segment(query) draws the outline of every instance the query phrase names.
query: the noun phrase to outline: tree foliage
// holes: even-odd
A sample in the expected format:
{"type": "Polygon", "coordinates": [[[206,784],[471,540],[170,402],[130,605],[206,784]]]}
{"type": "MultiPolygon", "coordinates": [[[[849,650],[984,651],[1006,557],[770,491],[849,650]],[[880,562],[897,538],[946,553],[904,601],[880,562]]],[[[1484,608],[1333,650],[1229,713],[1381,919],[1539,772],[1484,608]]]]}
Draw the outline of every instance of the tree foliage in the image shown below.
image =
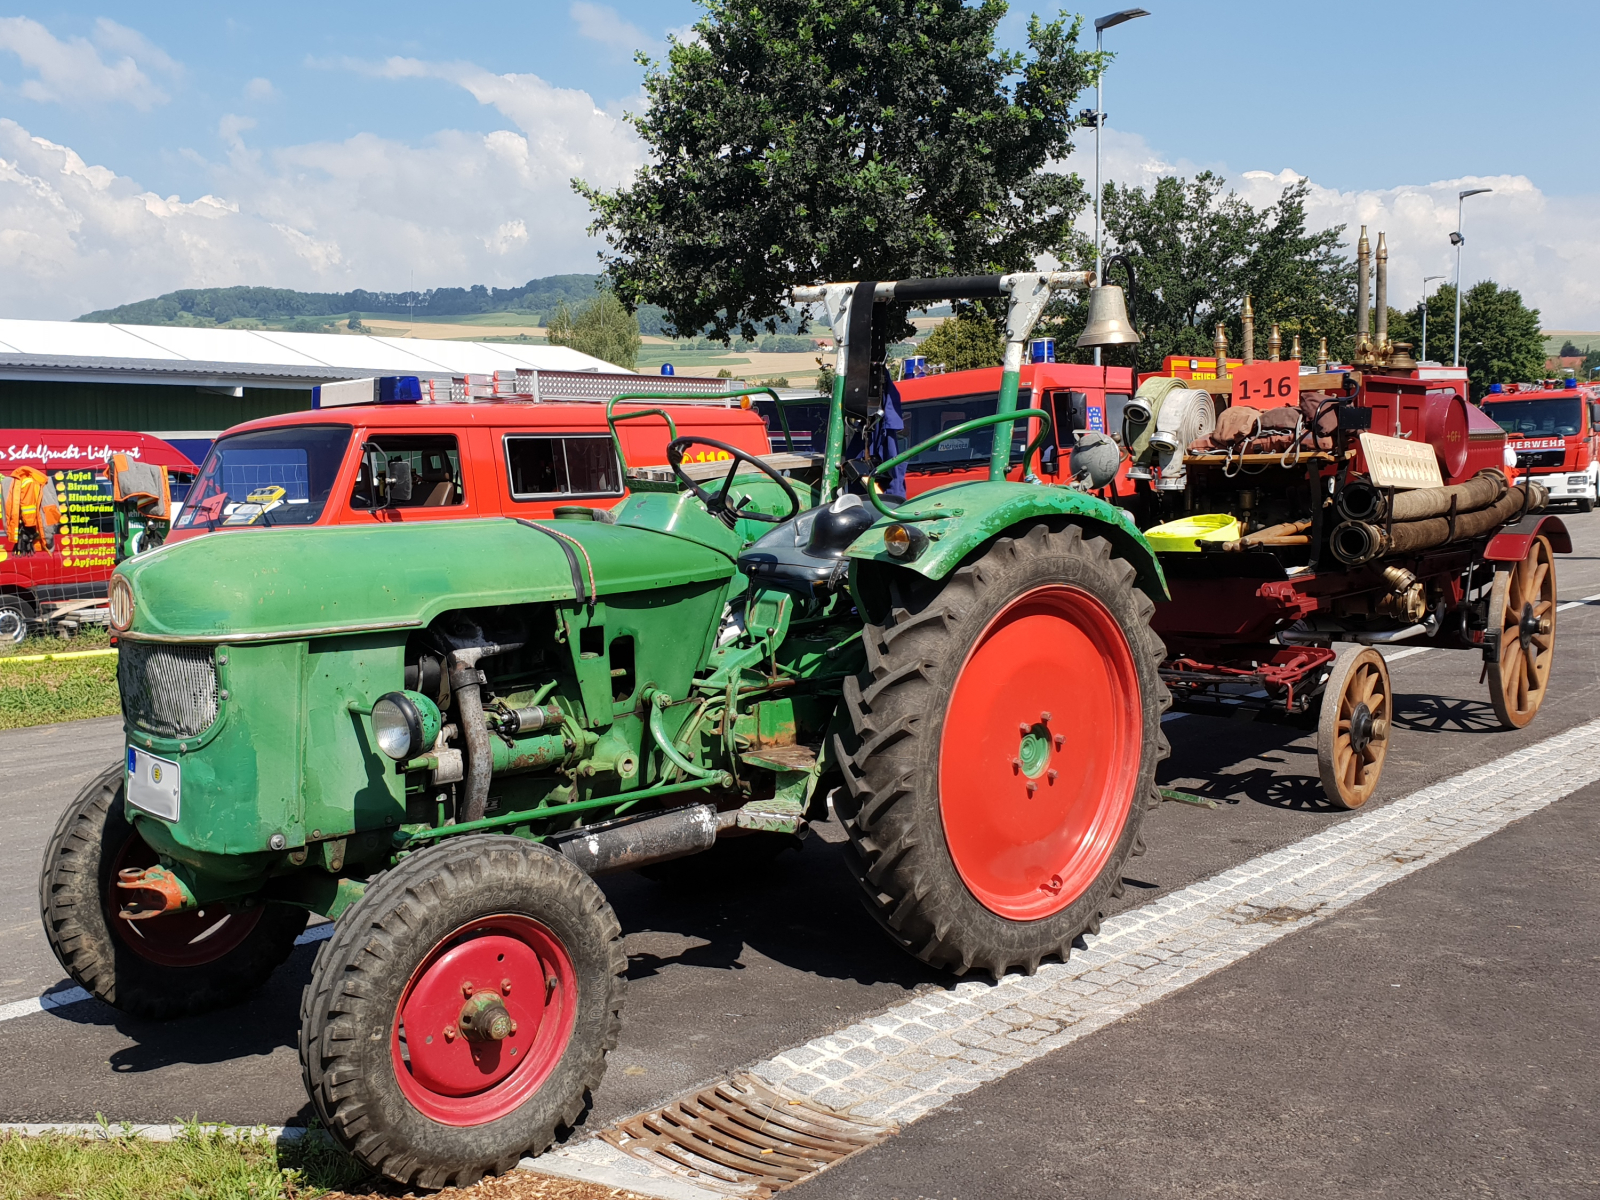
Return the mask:
{"type": "MultiPolygon", "coordinates": [[[[1104,362],[1154,370],[1166,355],[1211,355],[1218,321],[1226,326],[1231,354],[1242,350],[1242,304],[1247,293],[1252,298],[1258,355],[1264,357],[1271,323],[1280,323],[1285,355],[1299,334],[1304,356],[1315,355],[1318,337],[1327,336],[1332,357],[1350,353],[1355,299],[1355,266],[1343,253],[1344,226],[1308,233],[1304,206],[1310,185],[1303,179],[1285,188],[1275,203],[1259,210],[1230,190],[1210,171],[1190,179],[1163,177],[1151,189],[1107,183],[1103,193],[1106,254],[1125,254],[1133,264],[1137,283],[1129,298],[1133,321],[1143,340],[1137,345],[1105,348],[1104,362]]],[[[1054,332],[1062,349],[1072,346],[1084,327],[1087,305],[1081,297],[1055,308],[1054,332]]],[[[1077,232],[1056,254],[1065,262],[1092,264],[1093,239],[1077,232]]],[[[1127,284],[1119,267],[1111,268],[1111,282],[1127,284]]],[[[1087,361],[1093,351],[1077,351],[1079,361],[1087,361]]]]}
{"type": "MultiPolygon", "coordinates": [[[[1525,307],[1519,292],[1487,280],[1472,286],[1463,296],[1461,323],[1462,363],[1467,366],[1473,397],[1481,396],[1492,383],[1537,381],[1545,376],[1544,340],[1540,332],[1539,310],[1525,307]]],[[[1446,364],[1454,361],[1454,329],[1455,287],[1446,283],[1428,298],[1428,353],[1430,358],[1446,364]]],[[[1389,335],[1392,341],[1420,342],[1420,308],[1402,312],[1391,310],[1389,335]]]]}
{"type": "Polygon", "coordinates": [[[625,309],[613,292],[603,291],[581,305],[574,314],[563,301],[546,322],[548,341],[553,345],[565,346],[630,370],[636,365],[641,340],[638,319],[625,309]]]}
{"type": "Polygon", "coordinates": [[[994,320],[980,311],[966,311],[945,320],[918,346],[917,353],[926,357],[929,363],[942,365],[948,372],[1002,365],[1004,341],[994,320]]]}
{"type": "Polygon", "coordinates": [[[706,0],[692,41],[673,41],[665,64],[643,58],[648,111],[630,118],[653,155],[631,184],[610,193],[574,180],[596,215],[590,231],[607,237],[612,251],[601,255],[612,285],[626,305],[659,304],[678,331],[754,337],[758,323],[774,332],[791,286],[829,280],[967,274],[1027,268],[1038,253],[1060,243],[1085,200],[1079,178],[1043,169],[1071,151],[1072,103],[1091,79],[1096,55],[1077,49],[1080,21],[1029,19],[1027,53],[997,50],[994,29],[1008,9],[1003,0],[706,0]]]}

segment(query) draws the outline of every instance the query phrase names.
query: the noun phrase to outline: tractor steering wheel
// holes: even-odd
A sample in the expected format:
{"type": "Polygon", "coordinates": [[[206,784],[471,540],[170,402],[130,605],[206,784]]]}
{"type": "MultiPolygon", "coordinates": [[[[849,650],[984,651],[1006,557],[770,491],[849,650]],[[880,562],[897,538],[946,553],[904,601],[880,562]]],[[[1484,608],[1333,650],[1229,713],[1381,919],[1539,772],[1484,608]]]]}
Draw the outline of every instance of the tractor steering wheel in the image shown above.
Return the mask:
{"type": "Polygon", "coordinates": [[[668,462],[674,474],[705,506],[708,512],[722,520],[729,528],[733,528],[736,520],[741,517],[767,523],[779,524],[796,516],[801,510],[801,502],[787,479],[761,459],[729,444],[705,437],[688,436],[676,438],[667,448],[668,462]],[[741,463],[748,463],[773,480],[782,488],[790,504],[790,511],[781,517],[732,506],[728,503],[728,495],[741,463]],[[684,452],[694,444],[709,446],[732,456],[732,462],[719,490],[713,495],[703,489],[685,473],[682,467],[684,452]]]}

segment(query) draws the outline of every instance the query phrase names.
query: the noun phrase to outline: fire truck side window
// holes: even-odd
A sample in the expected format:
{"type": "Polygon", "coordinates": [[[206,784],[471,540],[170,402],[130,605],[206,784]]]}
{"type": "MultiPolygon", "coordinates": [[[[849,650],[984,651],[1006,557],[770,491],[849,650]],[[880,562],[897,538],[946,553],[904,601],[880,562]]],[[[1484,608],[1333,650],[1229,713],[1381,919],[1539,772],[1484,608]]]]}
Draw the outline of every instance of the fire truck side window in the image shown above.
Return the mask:
{"type": "Polygon", "coordinates": [[[1123,436],[1124,415],[1125,409],[1131,398],[1130,394],[1106,392],[1104,396],[1106,431],[1120,442],[1123,436]]]}
{"type": "Polygon", "coordinates": [[[621,474],[614,446],[610,438],[603,435],[530,436],[509,434],[504,440],[511,494],[514,500],[533,500],[560,497],[597,497],[622,495],[621,474]]]}
{"type": "Polygon", "coordinates": [[[403,508],[446,507],[465,503],[457,438],[450,435],[399,435],[375,431],[368,434],[368,445],[382,452],[369,450],[364,459],[352,496],[352,507],[369,507],[371,477],[375,468],[379,476],[380,496],[388,500],[388,507],[403,508]],[[392,464],[403,460],[410,463],[413,483],[410,500],[389,499],[385,486],[392,464]]]}

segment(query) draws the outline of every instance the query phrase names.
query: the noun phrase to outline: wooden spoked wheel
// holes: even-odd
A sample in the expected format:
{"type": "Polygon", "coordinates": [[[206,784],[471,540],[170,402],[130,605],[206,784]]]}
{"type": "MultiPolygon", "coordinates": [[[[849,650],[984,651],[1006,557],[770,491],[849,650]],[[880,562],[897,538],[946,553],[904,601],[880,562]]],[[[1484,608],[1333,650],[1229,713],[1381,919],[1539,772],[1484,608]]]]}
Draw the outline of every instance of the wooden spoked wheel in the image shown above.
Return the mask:
{"type": "Polygon", "coordinates": [[[1498,571],[1492,586],[1489,607],[1489,628],[1499,631],[1498,659],[1488,665],[1488,679],[1492,706],[1503,728],[1522,728],[1537,714],[1547,689],[1556,631],[1556,574],[1551,548],[1546,537],[1535,538],[1526,557],[1508,570],[1498,571]]]}
{"type": "Polygon", "coordinates": [[[1319,771],[1325,794],[1335,809],[1355,809],[1366,803],[1377,787],[1387,752],[1393,716],[1393,699],[1387,666],[1381,655],[1371,647],[1350,646],[1339,653],[1324,691],[1317,739],[1319,771]]]}

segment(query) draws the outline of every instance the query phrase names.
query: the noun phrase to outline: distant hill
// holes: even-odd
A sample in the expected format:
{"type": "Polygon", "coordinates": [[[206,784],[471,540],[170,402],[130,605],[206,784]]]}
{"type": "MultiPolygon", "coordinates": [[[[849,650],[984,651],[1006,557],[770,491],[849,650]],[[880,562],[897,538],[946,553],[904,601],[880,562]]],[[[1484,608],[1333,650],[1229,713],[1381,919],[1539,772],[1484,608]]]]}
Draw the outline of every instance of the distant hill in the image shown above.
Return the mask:
{"type": "Polygon", "coordinates": [[[317,293],[275,288],[246,287],[187,289],[79,316],[78,321],[160,325],[218,326],[241,320],[278,321],[311,318],[347,317],[349,313],[388,314],[426,320],[512,310],[544,312],[563,302],[573,306],[593,296],[600,276],[592,274],[567,274],[535,279],[521,287],[502,289],[475,285],[469,288],[442,288],[413,292],[373,292],[362,289],[340,293],[317,293]]]}
{"type": "MultiPolygon", "coordinates": [[[[179,290],[156,297],[82,315],[76,321],[201,327],[264,326],[314,332],[348,319],[352,313],[365,317],[394,316],[421,322],[451,321],[488,313],[519,312],[547,316],[562,302],[574,308],[594,295],[601,277],[596,274],[564,274],[535,279],[520,287],[502,289],[475,285],[469,288],[443,288],[412,292],[372,292],[361,289],[340,293],[322,293],[249,286],[179,290]]],[[[666,311],[654,305],[641,305],[638,312],[641,333],[647,336],[666,336],[666,311]]],[[[780,334],[793,334],[798,326],[793,319],[780,323],[780,334]]]]}

